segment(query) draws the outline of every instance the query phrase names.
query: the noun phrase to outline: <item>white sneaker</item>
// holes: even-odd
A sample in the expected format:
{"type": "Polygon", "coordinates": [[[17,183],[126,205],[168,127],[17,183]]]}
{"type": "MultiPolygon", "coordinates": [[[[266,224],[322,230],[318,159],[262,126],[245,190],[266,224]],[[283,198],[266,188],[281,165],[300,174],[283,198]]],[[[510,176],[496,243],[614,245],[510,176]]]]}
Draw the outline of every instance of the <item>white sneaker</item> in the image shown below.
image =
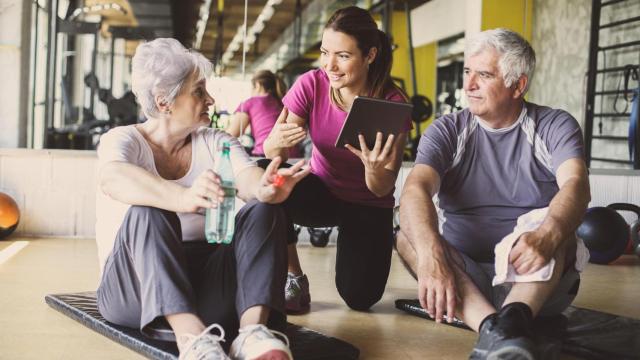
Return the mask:
{"type": "Polygon", "coordinates": [[[280,332],[268,329],[265,325],[257,324],[255,325],[248,325],[240,329],[238,337],[233,342],[229,353],[232,359],[237,360],[278,360],[282,359],[291,360],[293,359],[289,346],[289,341],[286,335],[280,332]],[[277,335],[282,338],[284,342],[273,336],[277,335]]]}
{"type": "Polygon", "coordinates": [[[224,341],[225,334],[223,328],[217,324],[213,324],[197,335],[192,335],[190,334],[182,335],[181,340],[186,340],[185,350],[180,353],[179,360],[231,360],[229,358],[220,345],[220,341],[224,341]],[[210,331],[215,328],[220,332],[220,336],[211,334],[210,331]]]}

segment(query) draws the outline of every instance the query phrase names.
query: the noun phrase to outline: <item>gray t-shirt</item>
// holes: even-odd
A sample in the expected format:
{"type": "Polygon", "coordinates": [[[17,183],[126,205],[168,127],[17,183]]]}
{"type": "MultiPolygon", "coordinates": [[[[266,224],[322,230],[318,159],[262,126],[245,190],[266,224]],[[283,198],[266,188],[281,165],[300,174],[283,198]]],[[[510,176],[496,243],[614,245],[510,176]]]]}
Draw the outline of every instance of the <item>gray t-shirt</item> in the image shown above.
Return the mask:
{"type": "Polygon", "coordinates": [[[518,119],[511,127],[500,129],[491,129],[466,109],[440,118],[427,128],[420,141],[416,163],[429,165],[437,171],[442,181],[437,201],[441,211],[441,229],[444,238],[456,248],[477,261],[487,262],[493,261],[495,245],[505,236],[512,232],[519,216],[534,209],[547,207],[558,190],[555,174],[559,166],[566,160],[573,158],[584,159],[582,132],[577,122],[568,112],[526,102],[518,119]]]}

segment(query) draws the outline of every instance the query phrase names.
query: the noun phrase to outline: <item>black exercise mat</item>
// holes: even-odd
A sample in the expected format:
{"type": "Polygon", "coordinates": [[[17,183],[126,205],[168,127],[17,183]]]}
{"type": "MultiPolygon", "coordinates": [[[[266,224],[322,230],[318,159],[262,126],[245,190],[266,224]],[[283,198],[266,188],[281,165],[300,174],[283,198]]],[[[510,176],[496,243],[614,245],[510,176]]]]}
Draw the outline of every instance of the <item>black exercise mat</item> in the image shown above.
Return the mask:
{"type": "MultiPolygon", "coordinates": [[[[539,338],[553,338],[561,340],[562,352],[585,359],[601,360],[618,359],[640,359],[640,320],[628,318],[593,310],[570,306],[561,316],[539,320],[536,324],[536,333],[539,338]]],[[[417,317],[433,320],[422,307],[417,299],[400,299],[395,301],[395,307],[417,317]]],[[[455,322],[450,325],[470,330],[461,322],[455,322]]]]}
{"type": "MultiPolygon", "coordinates": [[[[108,322],[100,314],[97,309],[95,292],[84,292],[80,293],[49,295],[45,296],[45,300],[49,306],[101,334],[151,359],[166,359],[175,360],[178,356],[178,351],[175,343],[152,340],[141,334],[139,330],[116,325],[108,322]]],[[[359,350],[351,344],[306,328],[289,323],[285,333],[288,336],[292,353],[295,359],[306,360],[346,360],[357,359],[359,355],[359,350]]]]}

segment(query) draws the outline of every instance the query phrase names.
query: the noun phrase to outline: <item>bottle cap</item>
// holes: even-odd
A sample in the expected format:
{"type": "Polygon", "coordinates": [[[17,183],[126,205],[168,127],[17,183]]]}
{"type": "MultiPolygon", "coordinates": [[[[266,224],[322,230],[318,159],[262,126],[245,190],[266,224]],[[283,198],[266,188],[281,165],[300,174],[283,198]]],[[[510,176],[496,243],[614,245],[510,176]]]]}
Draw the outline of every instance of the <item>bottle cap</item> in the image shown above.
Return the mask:
{"type": "Polygon", "coordinates": [[[281,174],[276,174],[275,178],[274,179],[273,184],[274,186],[279,187],[283,185],[285,181],[285,180],[284,176],[280,175],[281,174]]]}

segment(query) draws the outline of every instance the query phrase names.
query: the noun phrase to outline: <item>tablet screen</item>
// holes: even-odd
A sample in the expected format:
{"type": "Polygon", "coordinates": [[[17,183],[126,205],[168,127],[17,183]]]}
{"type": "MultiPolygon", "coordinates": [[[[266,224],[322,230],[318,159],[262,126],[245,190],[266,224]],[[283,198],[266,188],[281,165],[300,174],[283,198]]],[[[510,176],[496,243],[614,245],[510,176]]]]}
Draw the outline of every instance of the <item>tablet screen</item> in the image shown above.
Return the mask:
{"type": "Polygon", "coordinates": [[[368,148],[372,149],[375,144],[376,133],[381,132],[384,136],[385,142],[389,134],[397,135],[406,131],[404,130],[408,119],[410,119],[412,108],[411,104],[403,103],[380,99],[365,97],[356,97],[344,123],[335,145],[337,147],[344,147],[345,144],[349,144],[358,149],[360,149],[358,134],[363,134],[368,148]]]}

